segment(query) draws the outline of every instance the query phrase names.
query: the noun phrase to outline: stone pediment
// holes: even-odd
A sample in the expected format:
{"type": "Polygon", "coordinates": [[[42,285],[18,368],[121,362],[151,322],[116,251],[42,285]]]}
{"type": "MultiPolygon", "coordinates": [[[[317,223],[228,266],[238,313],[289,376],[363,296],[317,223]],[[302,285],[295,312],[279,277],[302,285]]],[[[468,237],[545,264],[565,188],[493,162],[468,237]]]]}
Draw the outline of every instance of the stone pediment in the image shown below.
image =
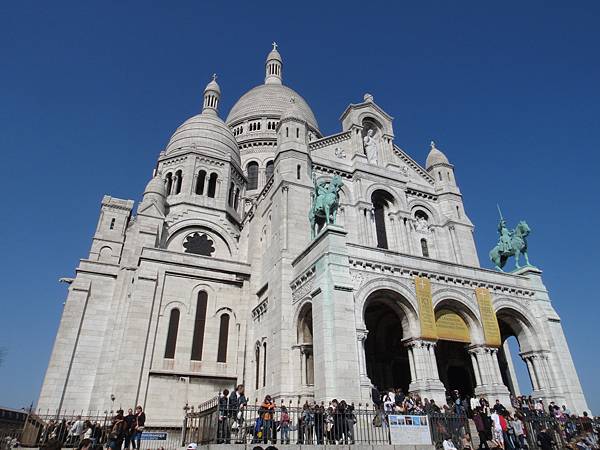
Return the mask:
{"type": "Polygon", "coordinates": [[[148,216],[158,218],[164,219],[165,216],[160,210],[154,202],[145,202],[147,203],[142,202],[139,206],[138,211],[138,215],[148,216]]]}

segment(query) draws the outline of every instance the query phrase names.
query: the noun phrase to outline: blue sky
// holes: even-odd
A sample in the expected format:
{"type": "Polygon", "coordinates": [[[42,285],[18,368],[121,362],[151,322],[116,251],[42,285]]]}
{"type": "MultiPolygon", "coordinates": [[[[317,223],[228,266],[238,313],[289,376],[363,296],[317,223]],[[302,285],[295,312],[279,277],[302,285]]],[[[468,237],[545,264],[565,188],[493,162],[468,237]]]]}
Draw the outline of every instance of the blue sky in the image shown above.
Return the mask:
{"type": "Polygon", "coordinates": [[[139,200],[160,151],[177,125],[200,109],[202,92],[212,73],[217,71],[222,91],[221,117],[246,90],[262,82],[264,59],[273,39],[279,43],[284,60],[284,81],[307,99],[326,135],[340,130],[339,116],[350,102],[359,102],[366,91],[374,95],[376,102],[394,117],[396,143],[423,164],[432,138],[454,164],[468,214],[473,222],[482,265],[488,268],[487,251],[496,242],[497,202],[512,225],[525,218],[533,229],[530,241],[531,261],[544,270],[544,279],[563,324],[587,398],[594,412],[600,411],[599,365],[596,335],[600,309],[597,291],[600,211],[597,198],[600,133],[599,2],[508,1],[336,2],[151,2],[45,2],[23,1],[0,3],[0,148],[3,156],[4,218],[0,223],[0,288],[1,308],[0,345],[6,352],[0,371],[0,405],[24,407],[37,399],[67,290],[57,279],[72,275],[79,259],[88,254],[103,194],[139,200]]]}

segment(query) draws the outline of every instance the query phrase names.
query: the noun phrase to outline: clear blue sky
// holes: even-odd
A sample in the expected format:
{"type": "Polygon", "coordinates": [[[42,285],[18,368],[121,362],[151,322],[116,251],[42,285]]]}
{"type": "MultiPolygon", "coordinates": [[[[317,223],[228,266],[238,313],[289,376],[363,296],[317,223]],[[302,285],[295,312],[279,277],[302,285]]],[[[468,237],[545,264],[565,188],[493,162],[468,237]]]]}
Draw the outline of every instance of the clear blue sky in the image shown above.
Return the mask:
{"type": "Polygon", "coordinates": [[[600,299],[597,293],[600,213],[597,188],[600,157],[600,26],[600,1],[418,2],[171,2],[53,2],[15,1],[0,4],[0,141],[5,199],[0,232],[0,288],[1,308],[0,345],[7,351],[0,372],[0,405],[24,407],[37,398],[65,298],[66,286],[58,283],[59,276],[73,276],[78,260],[88,253],[103,193],[138,201],[160,151],[177,125],[201,108],[202,90],[215,71],[222,89],[221,117],[247,89],[262,82],[264,59],[275,39],[284,57],[284,82],[300,92],[312,107],[325,135],[340,130],[339,115],[350,102],[359,102],[366,91],[373,94],[376,102],[394,117],[396,143],[423,164],[433,138],[455,166],[466,209],[475,226],[481,262],[488,268],[487,253],[496,240],[497,201],[511,224],[524,217],[533,229],[530,241],[531,261],[544,270],[544,278],[560,316],[588,399],[595,413],[600,411],[598,339],[600,299]]]}

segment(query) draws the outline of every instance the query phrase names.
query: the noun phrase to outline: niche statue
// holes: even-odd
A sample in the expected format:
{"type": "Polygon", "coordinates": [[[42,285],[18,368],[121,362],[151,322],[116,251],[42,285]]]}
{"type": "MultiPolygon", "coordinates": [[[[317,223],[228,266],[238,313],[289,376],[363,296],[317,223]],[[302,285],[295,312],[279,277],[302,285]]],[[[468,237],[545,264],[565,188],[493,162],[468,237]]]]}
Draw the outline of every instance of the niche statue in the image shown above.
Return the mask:
{"type": "Polygon", "coordinates": [[[312,196],[312,205],[309,214],[309,218],[311,229],[311,238],[315,239],[316,231],[317,218],[323,218],[326,224],[336,224],[337,212],[339,205],[339,192],[343,184],[341,177],[337,174],[330,180],[318,183],[313,173],[313,178],[314,190],[312,196]]]}
{"type": "Polygon", "coordinates": [[[374,136],[374,129],[369,129],[363,140],[365,152],[367,158],[369,163],[372,164],[377,165],[378,161],[378,146],[376,138],[374,136]]]}

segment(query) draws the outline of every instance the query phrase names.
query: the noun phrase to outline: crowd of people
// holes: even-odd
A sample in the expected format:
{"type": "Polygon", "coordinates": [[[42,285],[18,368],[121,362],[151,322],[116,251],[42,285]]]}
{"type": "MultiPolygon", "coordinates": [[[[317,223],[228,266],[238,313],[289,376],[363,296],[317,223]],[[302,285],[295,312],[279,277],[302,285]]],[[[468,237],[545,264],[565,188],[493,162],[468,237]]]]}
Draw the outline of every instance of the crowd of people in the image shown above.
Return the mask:
{"type": "Polygon", "coordinates": [[[271,396],[267,395],[257,408],[248,408],[248,400],[244,393],[244,385],[239,385],[233,393],[225,389],[219,397],[217,443],[242,443],[249,439],[254,443],[274,443],[288,444],[292,443],[301,444],[355,444],[354,428],[357,420],[354,410],[354,405],[342,400],[333,399],[328,405],[306,402],[300,408],[289,408],[284,405],[276,406],[271,396]],[[291,439],[291,432],[297,432],[295,441],[291,439]]]}
{"type": "MultiPolygon", "coordinates": [[[[542,449],[558,448],[566,442],[569,448],[584,450],[598,449],[598,425],[585,413],[581,417],[572,415],[566,405],[557,406],[553,401],[547,407],[542,400],[529,397],[512,397],[508,408],[496,399],[491,406],[486,398],[468,398],[455,391],[447,392],[446,403],[439,405],[432,399],[422,398],[414,394],[406,394],[400,389],[389,389],[381,392],[373,386],[371,394],[374,408],[369,415],[370,440],[377,439],[374,429],[380,428],[384,430],[389,426],[389,416],[394,414],[413,415],[427,415],[441,419],[431,422],[432,428],[444,449],[495,449],[517,450],[530,448],[530,442],[542,449]],[[478,436],[479,446],[475,445],[465,424],[467,418],[471,419],[478,436]],[[443,417],[458,419],[453,421],[443,417]],[[562,438],[557,442],[557,435],[562,438]]],[[[354,405],[343,400],[332,399],[328,405],[309,402],[294,408],[276,404],[268,394],[264,400],[249,407],[243,384],[239,385],[232,393],[226,390],[219,394],[217,443],[245,443],[318,444],[354,444],[357,439],[357,416],[361,413],[364,420],[366,410],[357,411],[354,405]]],[[[382,444],[388,434],[381,432],[382,444]]]]}
{"type": "Polygon", "coordinates": [[[113,450],[140,450],[142,433],[145,427],[146,416],[141,406],[137,406],[134,410],[130,408],[126,416],[122,409],[117,410],[116,414],[108,423],[102,424],[98,421],[84,420],[80,415],[70,422],[65,419],[59,420],[50,420],[43,429],[39,440],[43,448],[47,450],[66,447],[84,449],[102,448],[103,445],[113,450]]]}

